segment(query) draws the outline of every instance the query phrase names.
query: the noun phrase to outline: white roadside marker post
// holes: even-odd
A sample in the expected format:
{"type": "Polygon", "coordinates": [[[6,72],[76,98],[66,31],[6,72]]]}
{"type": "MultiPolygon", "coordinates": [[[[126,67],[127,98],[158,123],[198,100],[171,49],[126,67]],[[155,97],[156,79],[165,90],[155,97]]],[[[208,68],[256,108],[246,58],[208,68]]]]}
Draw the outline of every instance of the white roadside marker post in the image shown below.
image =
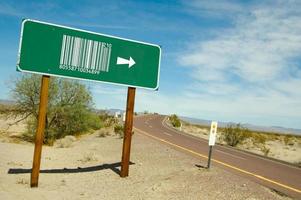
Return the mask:
{"type": "Polygon", "coordinates": [[[208,145],[209,143],[209,153],[208,158],[207,169],[209,169],[211,164],[211,159],[213,146],[215,145],[216,136],[217,132],[217,122],[213,121],[212,120],[210,131],[209,140],[208,145]]]}

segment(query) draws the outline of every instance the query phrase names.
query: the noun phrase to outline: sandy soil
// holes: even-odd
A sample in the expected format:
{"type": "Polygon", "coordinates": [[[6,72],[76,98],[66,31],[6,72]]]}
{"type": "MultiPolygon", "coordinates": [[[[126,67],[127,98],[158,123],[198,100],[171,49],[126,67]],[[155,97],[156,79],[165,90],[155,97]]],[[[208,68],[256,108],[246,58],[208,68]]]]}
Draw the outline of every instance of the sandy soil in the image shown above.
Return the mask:
{"type": "Polygon", "coordinates": [[[29,143],[12,143],[7,140],[0,141],[0,199],[52,199],[107,199],[111,200],[122,199],[204,199],[208,200],[219,199],[231,200],[238,199],[248,200],[265,199],[290,199],[279,195],[260,185],[213,166],[210,171],[195,166],[196,164],[205,165],[207,161],[201,161],[189,155],[182,153],[138,133],[134,133],[131,160],[134,164],[130,165],[130,177],[122,178],[115,172],[121,157],[122,141],[118,136],[99,137],[99,131],[95,133],[78,138],[67,148],[59,148],[60,145],[44,146],[41,164],[41,170],[47,170],[40,174],[39,188],[29,188],[29,181],[30,176],[29,171],[32,165],[33,145],[29,143]],[[15,174],[21,171],[26,173],[15,174]]]}
{"type": "Polygon", "coordinates": [[[23,122],[21,122],[16,124],[13,122],[15,122],[20,118],[7,118],[4,116],[0,115],[0,136],[17,136],[23,133],[26,128],[26,124],[23,122]]]}
{"type": "MultiPolygon", "coordinates": [[[[301,161],[301,142],[299,141],[294,140],[289,144],[291,145],[287,145],[282,141],[280,140],[266,141],[265,145],[261,144],[254,144],[251,140],[247,140],[242,144],[238,144],[237,148],[254,153],[261,155],[265,155],[264,154],[263,148],[269,149],[269,152],[267,156],[273,158],[291,163],[300,165],[301,161]]],[[[191,125],[183,123],[182,129],[185,133],[193,135],[208,140],[209,136],[209,130],[191,125]]],[[[222,133],[218,131],[217,134],[217,142],[221,144],[225,144],[220,137],[222,133]]]]}

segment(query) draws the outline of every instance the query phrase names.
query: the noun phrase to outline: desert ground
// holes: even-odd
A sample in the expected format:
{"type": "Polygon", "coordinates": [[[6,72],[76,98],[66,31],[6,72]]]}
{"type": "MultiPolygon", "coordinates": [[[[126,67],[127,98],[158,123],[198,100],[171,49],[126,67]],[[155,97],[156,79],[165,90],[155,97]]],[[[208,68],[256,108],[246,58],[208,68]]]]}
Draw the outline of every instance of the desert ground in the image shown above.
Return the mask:
{"type": "MultiPolygon", "coordinates": [[[[290,138],[286,144],[284,140],[285,135],[276,138],[270,139],[268,137],[266,143],[254,143],[252,140],[248,139],[241,144],[238,144],[237,148],[246,151],[260,155],[265,156],[272,158],[290,163],[301,167],[301,137],[290,138]],[[267,154],[265,154],[265,150],[268,150],[267,154]]],[[[201,127],[188,123],[182,122],[181,130],[186,133],[208,140],[209,136],[209,129],[201,127]]],[[[226,144],[221,138],[222,133],[218,128],[217,135],[217,143],[224,145],[226,144]]],[[[167,126],[172,127],[172,125],[167,121],[169,120],[165,120],[167,126]]]]}
{"type": "Polygon", "coordinates": [[[39,188],[30,188],[30,170],[32,165],[33,149],[33,144],[19,140],[16,136],[24,131],[24,125],[20,124],[7,128],[8,121],[1,119],[0,154],[0,199],[52,199],[160,199],[223,199],[227,200],[234,199],[254,200],[261,199],[291,199],[280,195],[256,183],[213,166],[210,170],[198,167],[195,165],[205,165],[206,161],[195,158],[157,142],[138,132],[134,134],[132,143],[131,162],[129,178],[122,178],[118,175],[119,163],[121,159],[122,139],[113,134],[112,130],[101,130],[79,137],[68,136],[58,141],[52,146],[43,146],[39,184],[39,188]]]}

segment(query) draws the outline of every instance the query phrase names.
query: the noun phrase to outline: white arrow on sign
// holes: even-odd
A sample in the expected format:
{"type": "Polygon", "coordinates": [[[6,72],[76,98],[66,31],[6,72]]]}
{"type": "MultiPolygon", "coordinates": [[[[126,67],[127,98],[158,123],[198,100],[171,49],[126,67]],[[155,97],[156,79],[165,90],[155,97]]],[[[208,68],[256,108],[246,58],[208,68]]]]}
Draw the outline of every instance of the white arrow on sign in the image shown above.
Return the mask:
{"type": "Polygon", "coordinates": [[[130,68],[134,65],[135,65],[135,61],[131,58],[133,57],[130,57],[129,60],[119,57],[117,57],[117,65],[129,64],[128,65],[129,69],[130,68]]]}

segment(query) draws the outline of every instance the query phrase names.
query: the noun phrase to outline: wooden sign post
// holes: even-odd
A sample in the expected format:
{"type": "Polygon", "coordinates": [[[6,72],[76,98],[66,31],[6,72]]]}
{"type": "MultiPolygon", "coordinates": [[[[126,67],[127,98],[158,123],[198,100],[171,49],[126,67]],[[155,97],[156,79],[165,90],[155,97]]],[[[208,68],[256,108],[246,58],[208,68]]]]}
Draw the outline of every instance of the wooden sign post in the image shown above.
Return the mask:
{"type": "Polygon", "coordinates": [[[131,147],[132,132],[133,122],[134,105],[135,99],[135,92],[136,88],[130,87],[128,87],[127,101],[126,112],[126,116],[124,130],[123,149],[122,155],[121,168],[120,176],[123,177],[127,177],[129,172],[130,153],[131,147]]]}
{"type": "Polygon", "coordinates": [[[38,124],[35,139],[35,146],[34,150],[33,163],[31,175],[31,184],[30,182],[31,187],[36,187],[38,186],[38,182],[40,169],[40,165],[42,148],[44,137],[44,133],[46,118],[46,114],[48,99],[48,93],[49,81],[50,77],[43,74],[42,78],[40,94],[39,114],[38,115],[38,124]]]}

